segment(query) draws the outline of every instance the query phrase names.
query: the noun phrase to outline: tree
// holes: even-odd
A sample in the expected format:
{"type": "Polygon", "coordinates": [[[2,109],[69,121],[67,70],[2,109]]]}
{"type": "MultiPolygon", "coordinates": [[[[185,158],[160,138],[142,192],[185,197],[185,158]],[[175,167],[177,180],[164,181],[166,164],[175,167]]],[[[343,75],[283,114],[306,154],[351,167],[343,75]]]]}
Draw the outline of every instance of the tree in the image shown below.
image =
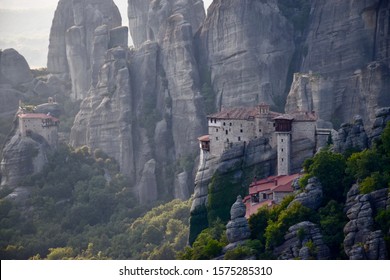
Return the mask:
{"type": "Polygon", "coordinates": [[[317,153],[314,157],[312,163],[308,169],[310,175],[318,178],[322,184],[324,196],[325,200],[335,199],[337,201],[343,201],[345,197],[344,198],[345,189],[350,187],[348,186],[344,186],[343,182],[344,174],[345,176],[346,161],[342,154],[334,153],[326,149],[324,149],[317,153]]]}

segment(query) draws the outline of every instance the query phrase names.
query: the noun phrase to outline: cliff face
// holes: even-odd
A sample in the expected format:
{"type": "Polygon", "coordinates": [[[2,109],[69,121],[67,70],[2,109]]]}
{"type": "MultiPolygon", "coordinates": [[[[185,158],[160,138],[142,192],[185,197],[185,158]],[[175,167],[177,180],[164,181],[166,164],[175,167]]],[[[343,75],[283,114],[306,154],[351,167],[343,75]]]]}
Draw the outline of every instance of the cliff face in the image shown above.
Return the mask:
{"type": "Polygon", "coordinates": [[[93,57],[93,50],[94,33],[97,28],[102,25],[107,25],[109,29],[116,27],[121,25],[121,17],[118,9],[112,0],[108,1],[104,0],[61,0],[58,4],[53,21],[50,34],[50,40],[47,66],[50,73],[57,74],[69,74],[72,81],[72,99],[76,100],[85,98],[90,85],[93,57]]]}
{"type": "MultiPolygon", "coordinates": [[[[147,13],[149,18],[148,26],[155,30],[156,37],[146,41],[139,42],[139,48],[130,51],[127,47],[127,32],[118,28],[112,29],[107,36],[107,28],[100,27],[95,32],[93,48],[94,66],[92,76],[93,82],[87,98],[82,102],[81,109],[75,120],[71,135],[72,146],[89,145],[92,149],[99,148],[117,159],[120,164],[122,172],[130,177],[136,188],[141,202],[155,201],[158,197],[169,196],[187,198],[192,191],[190,188],[192,168],[186,167],[179,173],[176,163],[195,160],[193,154],[197,148],[197,137],[202,133],[205,116],[203,112],[199,90],[198,66],[194,56],[193,35],[193,24],[199,25],[204,16],[204,9],[189,10],[187,5],[200,6],[202,2],[188,1],[185,6],[182,1],[168,1],[156,6],[154,1],[147,5],[133,1],[128,2],[135,13],[147,13]],[[109,49],[103,57],[105,46],[109,49]],[[100,60],[103,66],[99,68],[100,60]]],[[[132,33],[136,39],[139,27],[134,23],[129,25],[132,33]]]]}
{"type": "Polygon", "coordinates": [[[294,79],[287,101],[286,108],[287,112],[299,109],[316,111],[321,119],[336,123],[348,121],[356,114],[361,115],[367,127],[371,126],[374,119],[375,110],[379,107],[388,106],[390,100],[387,93],[389,89],[389,33],[384,31],[388,29],[389,1],[362,1],[356,2],[331,0],[333,1],[313,1],[309,22],[305,29],[306,37],[303,45],[304,51],[300,66],[295,71],[308,74],[294,79]]]}
{"type": "MultiPolygon", "coordinates": [[[[0,164],[1,178],[1,186],[8,186],[14,188],[20,185],[23,179],[42,170],[43,166],[47,161],[47,155],[51,148],[42,136],[34,134],[29,137],[21,137],[17,128],[14,128],[15,133],[14,134],[4,147],[3,152],[3,157],[0,164]]],[[[17,125],[17,121],[15,121],[15,125],[17,125]]]]}
{"type": "MultiPolygon", "coordinates": [[[[194,199],[191,209],[191,218],[190,223],[191,227],[190,238],[190,242],[193,242],[196,237],[204,228],[207,223],[207,212],[206,208],[209,206],[208,199],[210,192],[209,185],[217,173],[220,179],[231,175],[232,179],[228,184],[236,184],[243,186],[249,185],[255,176],[261,177],[271,175],[275,171],[276,159],[276,153],[269,144],[267,138],[259,138],[248,143],[247,145],[243,143],[234,145],[233,147],[226,151],[219,157],[213,156],[207,152],[201,153],[199,166],[196,174],[195,181],[194,199]]],[[[224,192],[224,189],[214,189],[214,192],[224,192]]],[[[224,204],[230,205],[228,201],[224,201],[224,204]]],[[[240,193],[234,193],[233,198],[238,194],[240,193]]],[[[228,186],[221,186],[223,188],[228,186]]],[[[225,197],[227,199],[232,197],[225,197]]]]}
{"type": "Polygon", "coordinates": [[[212,3],[208,10],[207,17],[198,35],[200,59],[202,62],[203,72],[210,71],[212,88],[216,94],[217,108],[223,105],[228,107],[239,106],[247,106],[263,102],[279,105],[283,104],[288,69],[294,51],[293,30],[291,25],[281,13],[276,1],[261,1],[247,0],[243,1],[227,0],[217,0],[212,3]]]}

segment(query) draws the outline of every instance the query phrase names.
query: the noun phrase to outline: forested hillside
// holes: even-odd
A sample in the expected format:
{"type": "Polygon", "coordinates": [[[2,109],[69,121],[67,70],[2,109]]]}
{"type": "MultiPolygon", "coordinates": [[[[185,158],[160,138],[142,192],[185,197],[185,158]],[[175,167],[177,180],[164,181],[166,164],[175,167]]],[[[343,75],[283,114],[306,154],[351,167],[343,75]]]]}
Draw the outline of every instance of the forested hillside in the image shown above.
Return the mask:
{"type": "Polygon", "coordinates": [[[75,150],[67,146],[62,146],[51,155],[43,171],[25,180],[23,186],[31,186],[29,197],[19,197],[23,202],[3,198],[10,192],[6,187],[2,189],[0,204],[0,253],[2,259],[47,258],[51,259],[90,258],[100,259],[104,258],[121,259],[174,258],[176,250],[180,250],[186,245],[188,229],[189,203],[176,200],[156,208],[142,216],[149,209],[158,203],[142,205],[138,204],[127,178],[120,173],[118,164],[100,150],[96,150],[92,153],[86,146],[75,150]]]}

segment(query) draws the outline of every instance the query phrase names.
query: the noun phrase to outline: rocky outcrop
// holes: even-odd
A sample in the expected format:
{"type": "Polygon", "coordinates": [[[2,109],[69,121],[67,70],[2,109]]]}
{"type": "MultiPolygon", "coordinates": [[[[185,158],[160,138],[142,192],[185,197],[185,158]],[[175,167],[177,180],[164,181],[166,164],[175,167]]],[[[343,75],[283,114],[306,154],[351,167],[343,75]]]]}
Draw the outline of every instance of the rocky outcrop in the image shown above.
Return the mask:
{"type": "MultiPolygon", "coordinates": [[[[26,177],[41,171],[44,165],[47,161],[47,155],[50,150],[50,146],[41,135],[33,134],[29,137],[21,137],[17,128],[15,129],[15,133],[5,146],[3,152],[3,157],[0,165],[2,177],[1,178],[1,186],[8,186],[15,189],[26,177]]],[[[17,126],[17,120],[15,124],[17,126]]]]}
{"type": "Polygon", "coordinates": [[[378,109],[377,109],[375,113],[375,119],[369,140],[370,144],[374,143],[376,139],[378,139],[382,133],[387,124],[388,121],[390,121],[390,107],[386,107],[378,109]]]}
{"type": "Polygon", "coordinates": [[[388,190],[386,189],[376,191],[366,195],[359,194],[358,186],[356,183],[350,190],[347,195],[346,208],[346,214],[349,220],[349,222],[345,225],[344,230],[345,237],[344,242],[344,248],[345,252],[350,259],[368,259],[372,260],[377,259],[386,259],[387,257],[386,244],[385,244],[383,232],[375,229],[374,218],[374,213],[386,209],[387,197],[388,190]]]}
{"type": "Polygon", "coordinates": [[[297,194],[294,199],[289,205],[288,208],[292,205],[297,202],[301,203],[304,206],[309,208],[313,210],[317,210],[321,205],[323,196],[322,186],[318,179],[315,177],[313,177],[308,180],[308,183],[303,192],[297,194]]]}
{"type": "Polygon", "coordinates": [[[276,153],[269,144],[267,138],[259,138],[248,143],[246,147],[244,143],[240,144],[237,144],[223,153],[220,158],[213,156],[208,153],[202,153],[199,162],[199,164],[195,179],[194,201],[192,205],[191,212],[195,212],[197,208],[207,205],[208,186],[214,174],[217,173],[223,177],[224,173],[236,170],[240,172],[239,177],[243,175],[241,171],[245,168],[253,168],[256,166],[261,166],[261,171],[257,177],[268,176],[275,170],[276,160],[276,153]]]}
{"type": "Polygon", "coordinates": [[[238,143],[226,151],[219,157],[214,156],[207,152],[202,152],[200,156],[198,168],[195,178],[194,198],[191,209],[191,217],[190,221],[191,227],[190,237],[196,237],[203,228],[199,228],[199,224],[195,225],[193,223],[207,222],[207,212],[206,208],[208,199],[209,185],[216,174],[222,178],[229,175],[233,176],[234,182],[228,182],[244,185],[248,185],[255,176],[261,178],[273,174],[276,164],[276,152],[269,144],[268,138],[259,138],[253,140],[248,143],[238,143]]]}
{"type": "MultiPolygon", "coordinates": [[[[202,1],[182,1],[128,1],[137,18],[140,12],[147,14],[148,23],[142,26],[144,32],[151,32],[155,35],[148,40],[135,45],[139,48],[128,50],[127,45],[127,30],[121,26],[113,29],[103,25],[95,30],[93,53],[92,88],[81,105],[81,109],[75,120],[71,135],[71,144],[75,146],[88,145],[94,149],[99,147],[109,155],[117,159],[120,164],[122,172],[129,176],[137,190],[142,203],[151,198],[155,201],[158,188],[158,196],[172,196],[187,199],[192,191],[190,164],[176,169],[176,163],[193,161],[198,147],[197,138],[204,130],[205,117],[202,106],[202,98],[199,92],[199,83],[198,66],[194,56],[193,33],[199,26],[204,17],[202,1]],[[152,168],[156,183],[149,184],[152,168]],[[105,54],[106,46],[110,50],[105,54]]],[[[135,21],[130,20],[130,29],[132,33],[141,32],[137,23],[141,18],[135,21]]]]}
{"type": "Polygon", "coordinates": [[[199,33],[198,39],[200,51],[200,56],[203,75],[211,74],[211,84],[216,94],[217,108],[223,105],[228,107],[241,106],[249,106],[263,102],[281,106],[283,103],[285,88],[289,65],[294,51],[293,32],[292,26],[280,12],[276,1],[261,1],[247,0],[243,1],[227,0],[216,0],[210,5],[206,19],[199,33]]]}
{"type": "Polygon", "coordinates": [[[357,3],[350,1],[333,1],[312,2],[309,24],[306,28],[307,34],[304,45],[305,52],[303,56],[301,66],[296,70],[304,73],[301,78],[294,79],[286,105],[286,111],[302,107],[316,111],[321,119],[335,122],[346,122],[355,115],[362,115],[366,128],[370,128],[374,118],[375,109],[382,106],[388,106],[390,100],[388,95],[389,87],[389,62],[388,47],[388,33],[384,32],[390,8],[388,1],[371,0],[357,3]]]}
{"type": "Polygon", "coordinates": [[[353,124],[346,123],[342,124],[336,135],[335,139],[333,139],[334,146],[333,147],[334,151],[339,153],[343,153],[350,149],[361,151],[367,148],[369,143],[367,134],[365,130],[362,118],[359,116],[355,116],[353,124]]]}
{"type": "Polygon", "coordinates": [[[6,117],[13,116],[18,108],[19,100],[25,100],[28,92],[32,93],[32,91],[37,82],[33,78],[28,64],[24,57],[15,50],[13,49],[5,49],[4,51],[0,50],[0,117],[6,117]]]}
{"type": "Polygon", "coordinates": [[[94,40],[95,36],[95,30],[102,25],[106,25],[110,29],[121,25],[121,17],[118,9],[112,0],[108,1],[104,0],[74,0],[70,1],[66,0],[61,0],[58,4],[53,21],[50,34],[50,40],[48,58],[48,72],[55,74],[69,74],[72,81],[72,93],[71,97],[75,100],[85,98],[91,83],[91,77],[92,75],[95,55],[93,50],[95,46],[94,40]]]}
{"type": "Polygon", "coordinates": [[[225,251],[232,249],[243,242],[243,241],[248,240],[251,234],[248,222],[245,217],[246,207],[242,200],[241,196],[238,196],[236,202],[232,205],[230,213],[231,217],[226,227],[226,235],[230,245],[225,246],[225,251]]]}
{"type": "Polygon", "coordinates": [[[280,246],[274,249],[274,254],[280,259],[284,260],[301,259],[305,260],[312,259],[325,260],[330,258],[330,252],[328,246],[324,243],[322,235],[317,225],[307,221],[305,221],[292,226],[291,226],[285,236],[285,242],[280,246]]]}
{"type": "Polygon", "coordinates": [[[9,84],[15,86],[26,83],[31,82],[33,79],[29,66],[27,62],[23,56],[19,54],[16,50],[12,49],[5,49],[4,51],[0,51],[0,83],[5,84],[9,84]]]}

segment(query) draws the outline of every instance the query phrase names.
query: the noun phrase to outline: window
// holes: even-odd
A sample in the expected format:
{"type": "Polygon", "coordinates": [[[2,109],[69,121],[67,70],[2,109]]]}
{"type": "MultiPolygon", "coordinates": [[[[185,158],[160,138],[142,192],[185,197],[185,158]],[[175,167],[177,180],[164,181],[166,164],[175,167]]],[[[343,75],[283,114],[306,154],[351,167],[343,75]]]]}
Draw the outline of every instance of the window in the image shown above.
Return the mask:
{"type": "Polygon", "coordinates": [[[238,137],[238,141],[241,141],[241,137],[238,137]]]}
{"type": "Polygon", "coordinates": [[[228,135],[228,130],[225,131],[226,135],[228,135]]]}
{"type": "Polygon", "coordinates": [[[281,151],[282,152],[285,150],[282,148],[281,151]]]}
{"type": "Polygon", "coordinates": [[[262,132],[261,128],[260,130],[259,128],[259,132],[262,132]]]}
{"type": "Polygon", "coordinates": [[[228,124],[231,126],[232,126],[232,123],[228,124]]]}
{"type": "Polygon", "coordinates": [[[240,132],[243,133],[243,129],[240,129],[240,132]]]}
{"type": "Polygon", "coordinates": [[[264,193],[262,194],[263,198],[263,199],[267,199],[267,195],[264,193]]]}
{"type": "Polygon", "coordinates": [[[227,137],[227,143],[229,143],[229,139],[227,137]]]}
{"type": "Polygon", "coordinates": [[[216,141],[220,140],[218,139],[220,138],[216,137],[216,141]]]}
{"type": "Polygon", "coordinates": [[[281,141],[282,143],[284,139],[281,139],[281,141]]]}
{"type": "Polygon", "coordinates": [[[226,124],[224,121],[223,123],[224,127],[226,124]]]}
{"type": "Polygon", "coordinates": [[[218,132],[218,129],[216,129],[216,132],[218,132]]]}
{"type": "Polygon", "coordinates": [[[284,158],[282,158],[281,160],[283,163],[284,159],[284,158]]]}

